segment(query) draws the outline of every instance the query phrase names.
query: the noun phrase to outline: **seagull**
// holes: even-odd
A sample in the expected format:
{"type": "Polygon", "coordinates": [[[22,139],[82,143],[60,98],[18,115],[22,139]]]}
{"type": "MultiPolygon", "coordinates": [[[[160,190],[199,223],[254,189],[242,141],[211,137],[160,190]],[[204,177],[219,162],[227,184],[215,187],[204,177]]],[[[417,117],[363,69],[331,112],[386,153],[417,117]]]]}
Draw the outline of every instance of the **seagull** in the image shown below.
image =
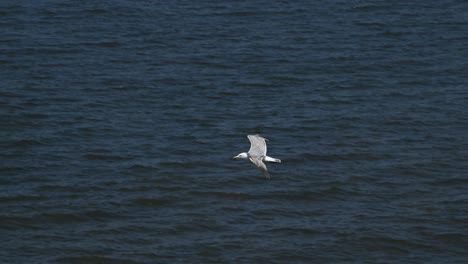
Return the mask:
{"type": "Polygon", "coordinates": [[[281,163],[282,160],[266,156],[267,148],[266,143],[267,139],[257,134],[255,135],[249,135],[247,136],[251,144],[250,148],[248,152],[243,152],[232,158],[237,159],[241,158],[244,159],[249,158],[249,160],[261,170],[266,178],[270,179],[270,176],[264,161],[270,162],[281,163]]]}

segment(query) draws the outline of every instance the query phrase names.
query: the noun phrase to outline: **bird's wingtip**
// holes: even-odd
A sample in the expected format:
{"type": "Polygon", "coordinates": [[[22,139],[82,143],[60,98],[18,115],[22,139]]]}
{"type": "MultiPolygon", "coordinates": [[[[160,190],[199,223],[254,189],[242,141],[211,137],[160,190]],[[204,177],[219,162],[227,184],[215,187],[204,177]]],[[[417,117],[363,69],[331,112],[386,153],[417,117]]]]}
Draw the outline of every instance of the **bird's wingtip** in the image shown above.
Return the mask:
{"type": "Polygon", "coordinates": [[[255,137],[259,137],[265,139],[267,141],[271,141],[260,134],[250,134],[252,135],[248,135],[247,137],[251,136],[255,137]]]}

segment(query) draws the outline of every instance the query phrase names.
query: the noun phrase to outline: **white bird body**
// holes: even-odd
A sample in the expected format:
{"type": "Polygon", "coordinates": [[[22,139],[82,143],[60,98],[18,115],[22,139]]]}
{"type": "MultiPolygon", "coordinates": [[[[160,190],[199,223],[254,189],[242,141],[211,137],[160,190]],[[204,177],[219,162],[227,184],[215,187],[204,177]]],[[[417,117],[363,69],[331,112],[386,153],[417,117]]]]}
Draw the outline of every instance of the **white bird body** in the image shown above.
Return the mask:
{"type": "Polygon", "coordinates": [[[244,159],[248,159],[262,171],[265,177],[270,178],[270,176],[264,161],[269,162],[281,163],[280,159],[273,158],[266,155],[267,149],[266,143],[267,139],[258,135],[249,135],[247,136],[251,144],[250,148],[248,152],[243,152],[232,158],[236,159],[240,158],[244,159]]]}

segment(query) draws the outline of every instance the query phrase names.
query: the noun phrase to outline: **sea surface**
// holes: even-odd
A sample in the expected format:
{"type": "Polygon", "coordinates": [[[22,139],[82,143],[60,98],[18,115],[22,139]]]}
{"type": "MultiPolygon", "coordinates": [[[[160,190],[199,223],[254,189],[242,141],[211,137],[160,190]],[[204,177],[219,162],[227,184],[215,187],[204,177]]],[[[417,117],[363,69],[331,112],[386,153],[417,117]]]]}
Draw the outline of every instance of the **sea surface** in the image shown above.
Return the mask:
{"type": "Polygon", "coordinates": [[[0,1],[0,263],[468,263],[468,2],[463,0],[434,1],[350,1],[346,0],[316,1],[132,1],[128,0],[88,1],[45,0],[41,1],[0,1]],[[272,177],[268,179],[247,160],[231,160],[234,155],[249,150],[248,134],[260,134],[268,138],[268,155],[282,160],[282,164],[267,164],[272,177]]]}

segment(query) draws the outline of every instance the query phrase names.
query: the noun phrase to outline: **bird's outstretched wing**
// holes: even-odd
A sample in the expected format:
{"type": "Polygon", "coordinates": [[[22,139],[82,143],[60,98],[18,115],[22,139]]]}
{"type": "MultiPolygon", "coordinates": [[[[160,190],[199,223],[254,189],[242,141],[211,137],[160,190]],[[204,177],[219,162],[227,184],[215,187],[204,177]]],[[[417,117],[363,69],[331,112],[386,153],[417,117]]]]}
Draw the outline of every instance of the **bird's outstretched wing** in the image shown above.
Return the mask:
{"type": "Polygon", "coordinates": [[[261,157],[250,156],[249,158],[251,162],[255,164],[263,173],[266,178],[270,179],[270,176],[266,166],[263,162],[261,157]]]}
{"type": "Polygon", "coordinates": [[[266,155],[267,150],[266,141],[268,139],[261,137],[261,136],[257,134],[258,135],[249,135],[247,136],[251,144],[250,148],[248,152],[249,155],[257,157],[262,157],[266,155]]]}

